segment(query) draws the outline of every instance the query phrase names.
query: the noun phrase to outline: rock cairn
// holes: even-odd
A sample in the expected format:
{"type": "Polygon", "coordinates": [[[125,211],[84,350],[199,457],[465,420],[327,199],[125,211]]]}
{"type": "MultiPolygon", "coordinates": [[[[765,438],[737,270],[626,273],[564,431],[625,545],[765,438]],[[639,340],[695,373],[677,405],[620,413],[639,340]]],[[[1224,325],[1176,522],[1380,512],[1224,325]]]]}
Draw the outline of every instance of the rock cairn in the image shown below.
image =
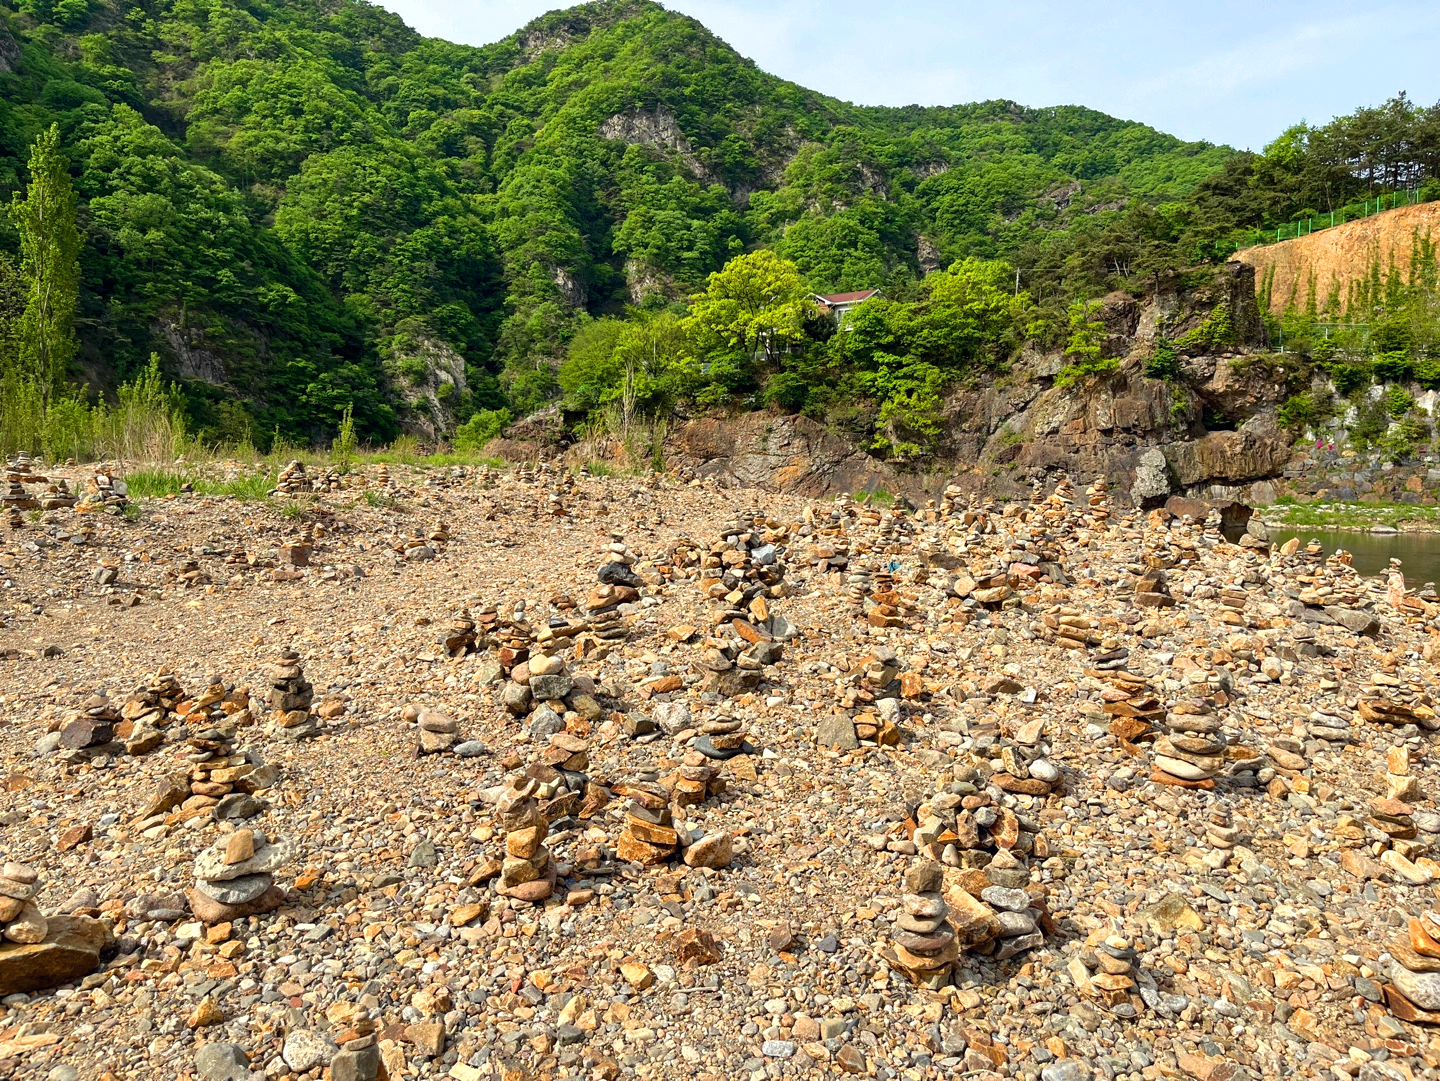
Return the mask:
{"type": "Polygon", "coordinates": [[[648,768],[635,773],[634,779],[613,788],[613,794],[627,800],[624,811],[626,824],[620,835],[616,848],[617,858],[647,866],[655,866],[666,862],[678,851],[680,838],[674,826],[670,802],[670,791],[661,783],[659,770],[648,768]]]}
{"type": "MultiPolygon", "coordinates": [[[[723,793],[726,787],[726,781],[720,767],[710,764],[710,757],[697,750],[691,750],[685,754],[670,783],[673,793],[673,802],[679,806],[696,806],[723,793]]],[[[748,753],[754,749],[747,746],[743,753],[748,753]]]]}
{"type": "Polygon", "coordinates": [[[478,648],[477,623],[467,608],[461,608],[449,622],[439,638],[449,657],[459,657],[475,652],[478,648]]]}
{"type": "Polygon", "coordinates": [[[45,491],[40,497],[40,506],[42,510],[51,511],[71,508],[78,502],[64,478],[59,478],[47,485],[45,491]]]}
{"type": "Polygon", "coordinates": [[[128,503],[128,486],[124,480],[114,477],[108,470],[100,469],[91,474],[86,480],[86,491],[79,501],[77,509],[88,511],[101,511],[112,514],[120,514],[128,503]]]}
{"type": "Polygon", "coordinates": [[[906,872],[901,907],[895,916],[887,960],[916,985],[936,991],[950,984],[959,954],[959,945],[955,930],[949,922],[950,909],[942,895],[943,873],[939,865],[927,860],[914,863],[906,872]]]}
{"type": "Polygon", "coordinates": [[[417,726],[418,739],[417,754],[422,755],[451,751],[460,741],[457,722],[441,711],[416,704],[406,705],[402,713],[402,719],[417,726]]]}
{"type": "Polygon", "coordinates": [[[78,758],[118,752],[121,748],[116,739],[116,728],[122,716],[106,695],[97,693],[87,696],[82,703],[80,709],[65,721],[59,731],[58,749],[78,758]]]}
{"type": "Polygon", "coordinates": [[[190,799],[186,801],[187,810],[209,808],[215,821],[251,818],[267,807],[252,794],[263,788],[272,787],[279,774],[275,766],[266,767],[253,754],[237,753],[234,742],[236,730],[233,720],[193,732],[187,739],[187,757],[191,765],[189,773],[190,799]]]}
{"type": "Polygon", "coordinates": [[[189,893],[191,910],[197,918],[208,924],[220,923],[273,911],[286,901],[285,893],[274,885],[274,872],[291,859],[291,846],[285,841],[272,842],[261,832],[243,828],[233,831],[199,854],[195,862],[196,885],[189,893]]]}
{"type": "Polygon", "coordinates": [[[558,877],[557,870],[545,842],[549,834],[549,827],[536,795],[541,786],[536,779],[527,775],[514,777],[496,805],[499,824],[505,835],[505,852],[497,891],[503,896],[535,903],[550,897],[558,877]]]}
{"type": "Polygon", "coordinates": [[[22,511],[39,509],[41,505],[39,500],[32,496],[25,487],[26,484],[42,482],[45,478],[36,476],[32,471],[31,462],[28,456],[21,454],[7,460],[5,478],[7,487],[6,493],[0,502],[12,516],[22,511]]]}
{"type": "Polygon", "coordinates": [[[307,474],[305,465],[300,460],[291,460],[279,474],[275,488],[271,490],[270,495],[297,495],[313,491],[314,487],[311,479],[307,474]]]}
{"type": "Polygon", "coordinates": [[[742,719],[723,713],[701,723],[699,736],[694,743],[694,750],[708,759],[726,761],[740,755],[757,753],[755,748],[747,742],[747,725],[742,719]]]}
{"type": "Polygon", "coordinates": [[[34,899],[39,890],[38,873],[28,865],[8,861],[0,866],[0,928],[0,938],[7,942],[29,945],[43,943],[48,931],[48,923],[34,899]]]}
{"type": "Polygon", "coordinates": [[[311,710],[313,699],[313,685],[305,679],[299,653],[289,648],[277,652],[271,671],[271,688],[268,696],[269,704],[275,715],[275,733],[288,741],[297,741],[314,737],[319,733],[319,725],[311,710]]]}
{"type": "Polygon", "coordinates": [[[1152,781],[1182,787],[1214,789],[1213,778],[1225,768],[1226,747],[1219,737],[1220,724],[1210,703],[1199,697],[1177,702],[1165,719],[1171,734],[1156,739],[1152,745],[1152,781]]]}
{"type": "Polygon", "coordinates": [[[1391,1012],[1402,1020],[1413,1023],[1440,1024],[1440,914],[1427,910],[1419,918],[1411,918],[1406,925],[1406,932],[1386,945],[1390,955],[1389,982],[1383,986],[1383,994],[1391,1012]]]}

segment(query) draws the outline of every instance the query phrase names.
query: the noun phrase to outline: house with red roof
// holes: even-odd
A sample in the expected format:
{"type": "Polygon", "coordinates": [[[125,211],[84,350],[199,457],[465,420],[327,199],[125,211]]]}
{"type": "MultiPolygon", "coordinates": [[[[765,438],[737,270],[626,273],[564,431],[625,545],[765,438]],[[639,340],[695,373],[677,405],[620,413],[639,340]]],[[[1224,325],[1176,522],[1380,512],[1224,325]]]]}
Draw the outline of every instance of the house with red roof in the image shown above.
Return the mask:
{"type": "Polygon", "coordinates": [[[850,311],[866,300],[883,296],[879,289],[868,290],[825,295],[813,294],[812,298],[821,311],[832,316],[838,324],[843,325],[850,311]]]}

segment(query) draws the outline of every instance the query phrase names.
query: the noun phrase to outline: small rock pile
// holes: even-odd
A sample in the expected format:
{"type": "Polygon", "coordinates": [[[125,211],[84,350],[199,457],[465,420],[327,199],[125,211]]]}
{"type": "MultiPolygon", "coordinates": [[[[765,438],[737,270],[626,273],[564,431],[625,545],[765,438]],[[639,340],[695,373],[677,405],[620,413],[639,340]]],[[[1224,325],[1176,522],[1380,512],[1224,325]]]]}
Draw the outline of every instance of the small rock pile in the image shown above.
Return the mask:
{"type": "Polygon", "coordinates": [[[756,749],[747,740],[747,726],[742,719],[722,714],[701,723],[700,734],[694,744],[694,750],[708,759],[726,761],[743,754],[756,754],[756,749]]]}
{"type": "Polygon", "coordinates": [[[44,492],[40,497],[40,506],[42,510],[51,511],[72,508],[78,501],[71,491],[65,479],[60,478],[48,484],[44,492]]]}
{"type": "Polygon", "coordinates": [[[271,490],[270,495],[297,495],[313,491],[313,483],[307,474],[305,465],[300,460],[291,460],[279,474],[275,488],[271,490]]]}
{"type": "Polygon", "coordinates": [[[551,896],[558,876],[556,868],[544,843],[548,835],[548,824],[536,795],[541,786],[536,779],[527,775],[514,777],[495,805],[500,826],[505,834],[505,853],[497,891],[503,896],[537,903],[551,896]]]}
{"type": "Polygon", "coordinates": [[[45,941],[49,924],[34,899],[39,889],[37,872],[28,865],[8,861],[0,867],[0,930],[0,936],[4,941],[25,945],[32,945],[45,941]]]}
{"type": "Polygon", "coordinates": [[[72,715],[59,730],[58,749],[80,757],[115,753],[119,748],[116,738],[116,729],[121,720],[121,714],[104,694],[88,695],[78,712],[72,715]]]}
{"type": "Polygon", "coordinates": [[[120,514],[128,503],[128,488],[125,481],[115,477],[109,471],[98,470],[87,478],[85,493],[78,502],[78,509],[89,511],[99,510],[112,514],[120,514]]]}
{"type": "Polygon", "coordinates": [[[417,754],[422,755],[451,751],[460,741],[457,722],[441,711],[414,704],[406,706],[402,712],[402,719],[417,726],[418,739],[417,754]]]}
{"type": "Polygon", "coordinates": [[[291,859],[291,846],[285,841],[271,842],[262,832],[238,828],[200,853],[195,860],[196,886],[189,893],[190,908],[197,918],[210,925],[273,911],[286,901],[285,893],[274,885],[274,872],[291,859]]]}
{"type": "Polygon", "coordinates": [[[146,678],[144,683],[137,687],[121,710],[122,720],[133,723],[132,736],[146,730],[162,730],[170,725],[172,721],[181,719],[175,710],[186,697],[184,689],[171,669],[163,667],[146,678]]]}
{"type": "Polygon", "coordinates": [[[633,780],[612,788],[613,795],[628,799],[625,809],[626,826],[620,834],[616,850],[619,859],[648,866],[660,865],[675,855],[679,845],[679,836],[674,827],[669,791],[660,782],[660,772],[654,768],[638,771],[633,780]]]}
{"type": "Polygon", "coordinates": [[[319,735],[319,725],[311,710],[313,699],[313,685],[305,679],[299,653],[291,649],[282,649],[276,656],[271,672],[271,689],[268,696],[269,704],[275,715],[275,733],[284,739],[298,741],[319,735]]]}
{"type": "Polygon", "coordinates": [[[450,621],[445,631],[440,637],[441,642],[448,655],[452,657],[464,656],[477,650],[477,625],[467,609],[461,608],[450,621]]]}

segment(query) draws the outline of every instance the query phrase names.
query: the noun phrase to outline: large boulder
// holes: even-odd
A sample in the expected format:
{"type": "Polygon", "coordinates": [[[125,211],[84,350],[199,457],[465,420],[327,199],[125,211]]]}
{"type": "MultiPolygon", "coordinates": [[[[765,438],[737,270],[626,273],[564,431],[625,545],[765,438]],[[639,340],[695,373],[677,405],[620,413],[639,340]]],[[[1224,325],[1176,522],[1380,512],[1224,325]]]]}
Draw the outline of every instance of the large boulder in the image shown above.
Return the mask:
{"type": "Polygon", "coordinates": [[[110,922],[82,916],[53,916],[48,919],[47,933],[43,942],[23,945],[6,943],[0,946],[0,996],[44,990],[79,981],[99,967],[102,952],[114,942],[110,922]]]}

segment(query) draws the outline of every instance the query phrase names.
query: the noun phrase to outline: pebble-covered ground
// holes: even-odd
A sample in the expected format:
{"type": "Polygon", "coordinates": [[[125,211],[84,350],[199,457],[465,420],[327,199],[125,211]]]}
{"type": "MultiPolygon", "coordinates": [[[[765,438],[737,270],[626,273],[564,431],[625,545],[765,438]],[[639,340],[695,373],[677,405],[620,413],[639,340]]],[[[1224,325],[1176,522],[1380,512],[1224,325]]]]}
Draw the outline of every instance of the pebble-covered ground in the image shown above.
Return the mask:
{"type": "MultiPolygon", "coordinates": [[[[263,1078],[771,1078],[849,1074],[879,1078],[1408,1078],[1437,1076],[1426,953],[1413,930],[1436,902],[1439,770],[1434,752],[1437,601],[1306,553],[1228,542],[1206,525],[1121,510],[1102,490],[1042,492],[1031,507],[873,509],[690,481],[394,467],[388,481],[255,503],[193,495],[135,502],[127,514],[47,510],[0,534],[0,858],[37,871],[41,911],[107,920],[114,939],[82,982],[0,999],[0,1078],[263,1078]],[[620,537],[643,585],[620,609],[625,637],[555,650],[597,711],[563,713],[565,749],[507,694],[499,637],[581,616],[620,537]],[[497,870],[508,845],[496,806],[522,769],[569,756],[596,799],[550,823],[555,894],[539,904],[503,895],[497,870]],[[270,769],[258,816],[217,820],[210,795],[157,811],[156,792],[192,763],[193,737],[248,691],[233,749],[270,769]],[[198,855],[246,828],[288,851],[277,910],[208,924],[190,909],[198,855]],[[743,517],[784,568],[755,624],[784,651],[757,666],[719,656],[736,594],[706,589],[705,558],[736,551],[721,532],[743,517]],[[917,986],[896,956],[911,870],[937,861],[951,913],[992,926],[938,987],[917,986]],[[726,834],[719,857],[647,867],[620,857],[628,785],[647,768],[668,781],[714,767],[703,801],[673,807],[681,847],[726,834]],[[64,728],[101,694],[118,711],[165,669],[183,693],[153,750],[65,746],[64,728]],[[289,648],[313,689],[313,738],[295,739],[269,704],[274,668],[289,648]],[[715,718],[741,720],[750,753],[697,767],[694,745],[715,718]],[[421,755],[415,705],[456,721],[451,750],[421,755]],[[479,621],[475,651],[446,651],[460,609],[479,621]],[[1413,998],[1385,997],[1399,961],[1421,966],[1399,977],[1413,998]]],[[[46,470],[84,490],[84,469],[46,470]]]]}

